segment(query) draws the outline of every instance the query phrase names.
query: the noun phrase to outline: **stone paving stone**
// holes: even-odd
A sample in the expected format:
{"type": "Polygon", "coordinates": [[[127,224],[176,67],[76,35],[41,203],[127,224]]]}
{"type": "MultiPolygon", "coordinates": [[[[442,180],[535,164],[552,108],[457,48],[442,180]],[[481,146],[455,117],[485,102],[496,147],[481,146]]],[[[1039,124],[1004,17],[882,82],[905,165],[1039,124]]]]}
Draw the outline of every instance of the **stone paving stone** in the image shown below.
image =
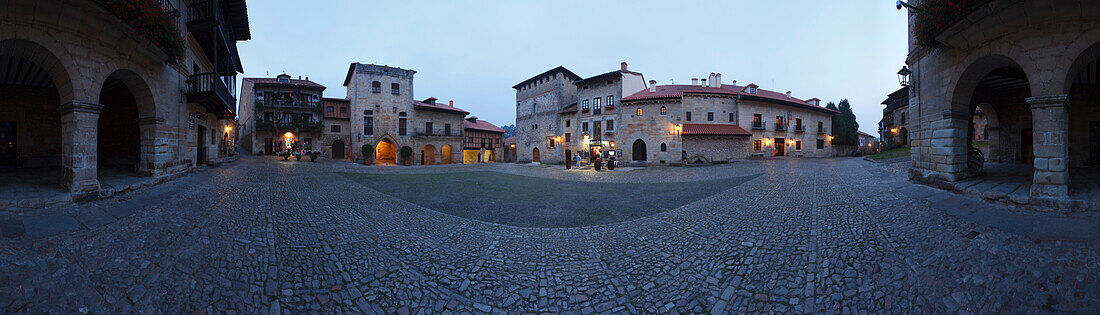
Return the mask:
{"type": "MultiPolygon", "coordinates": [[[[1058,222],[1038,214],[907,183],[907,163],[872,163],[857,159],[769,159],[693,168],[654,167],[623,172],[568,171],[511,164],[455,165],[415,167],[370,167],[324,160],[308,163],[245,156],[239,162],[113,198],[57,210],[77,214],[95,208],[119,221],[44,237],[0,238],[0,313],[76,313],[272,313],[633,313],[1097,313],[1100,294],[1100,243],[1035,240],[1020,230],[1043,220],[1061,228],[1079,222],[1058,222]],[[628,187],[633,183],[661,183],[674,190],[679,183],[755,176],[738,186],[686,201],[679,207],[601,224],[566,228],[517,226],[484,222],[436,211],[382,191],[377,184],[354,181],[355,175],[458,173],[470,170],[628,187]],[[981,233],[973,239],[962,236],[973,230],[981,233]]],[[[1073,217],[1075,221],[1096,222],[1093,217],[1073,217]]],[[[486,200],[515,197],[488,195],[486,200]]]]}
{"type": "Polygon", "coordinates": [[[0,237],[9,238],[13,238],[23,236],[25,233],[25,231],[22,220],[0,220],[0,237]]]}
{"type": "Polygon", "coordinates": [[[56,235],[69,232],[76,231],[82,228],[79,222],[71,216],[63,214],[50,215],[31,217],[24,219],[24,226],[26,235],[33,238],[56,235]]]}
{"type": "Polygon", "coordinates": [[[85,210],[78,213],[75,217],[85,228],[97,227],[115,221],[115,218],[105,213],[98,208],[90,207],[85,210]]]}

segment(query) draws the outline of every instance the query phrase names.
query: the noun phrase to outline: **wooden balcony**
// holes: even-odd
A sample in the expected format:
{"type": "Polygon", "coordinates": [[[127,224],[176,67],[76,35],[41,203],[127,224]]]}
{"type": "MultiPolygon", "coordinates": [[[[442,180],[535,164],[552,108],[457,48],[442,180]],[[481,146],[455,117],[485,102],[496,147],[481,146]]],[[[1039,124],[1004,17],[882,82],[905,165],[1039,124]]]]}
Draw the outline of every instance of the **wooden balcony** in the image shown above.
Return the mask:
{"type": "Polygon", "coordinates": [[[226,119],[230,119],[235,117],[233,110],[235,99],[229,91],[228,87],[216,73],[210,72],[190,75],[186,81],[188,89],[186,95],[188,102],[196,103],[205,107],[209,113],[212,113],[219,118],[226,119]]]}

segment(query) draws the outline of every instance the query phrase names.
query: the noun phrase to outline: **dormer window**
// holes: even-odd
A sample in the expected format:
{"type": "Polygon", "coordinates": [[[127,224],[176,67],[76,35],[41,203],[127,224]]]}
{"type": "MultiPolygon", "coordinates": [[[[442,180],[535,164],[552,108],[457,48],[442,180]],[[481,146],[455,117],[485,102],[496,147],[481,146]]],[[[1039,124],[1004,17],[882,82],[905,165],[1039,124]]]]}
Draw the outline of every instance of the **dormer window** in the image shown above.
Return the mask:
{"type": "Polygon", "coordinates": [[[748,93],[753,94],[757,94],[757,87],[749,87],[748,89],[748,93]]]}
{"type": "Polygon", "coordinates": [[[289,79],[290,78],[281,76],[277,78],[277,81],[280,83],[289,83],[289,79]]]}

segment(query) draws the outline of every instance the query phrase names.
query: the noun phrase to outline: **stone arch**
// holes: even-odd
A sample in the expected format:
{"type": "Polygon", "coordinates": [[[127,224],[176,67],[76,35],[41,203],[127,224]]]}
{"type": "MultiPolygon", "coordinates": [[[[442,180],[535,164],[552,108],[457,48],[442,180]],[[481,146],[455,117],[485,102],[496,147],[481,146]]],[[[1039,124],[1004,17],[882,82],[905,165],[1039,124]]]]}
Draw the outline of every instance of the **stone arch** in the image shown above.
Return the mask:
{"type": "Polygon", "coordinates": [[[334,159],[345,159],[345,145],[344,141],[340,140],[334,140],[331,145],[331,157],[334,159]]]}
{"type": "Polygon", "coordinates": [[[962,72],[952,92],[948,110],[944,114],[944,118],[948,120],[947,128],[932,132],[932,142],[950,143],[944,152],[948,155],[948,163],[952,164],[958,179],[966,176],[966,160],[967,151],[973,144],[971,140],[974,111],[981,103],[991,104],[982,109],[995,113],[998,118],[998,150],[992,154],[993,162],[1015,163],[1030,165],[1034,158],[1034,138],[1032,128],[1032,113],[1027,100],[1037,88],[1024,67],[1011,58],[1003,55],[990,55],[977,59],[962,72]]]}
{"type": "Polygon", "coordinates": [[[375,164],[387,164],[396,165],[396,143],[391,139],[384,137],[375,145],[375,164]]]}
{"type": "Polygon", "coordinates": [[[537,148],[539,147],[534,147],[532,150],[532,162],[541,162],[541,158],[539,149],[537,148]]]}
{"type": "Polygon", "coordinates": [[[1066,95],[1066,102],[1070,105],[1066,108],[1067,114],[1067,136],[1068,167],[1079,168],[1087,167],[1091,168],[1100,167],[1100,111],[1100,66],[1100,39],[1098,39],[1078,54],[1067,70],[1063,91],[1066,95]]]}
{"type": "Polygon", "coordinates": [[[421,165],[433,165],[437,164],[436,159],[436,150],[434,146],[429,144],[422,147],[421,152],[421,165]]]}
{"type": "Polygon", "coordinates": [[[453,164],[453,151],[452,147],[448,144],[441,147],[441,164],[453,164]]]}
{"type": "Polygon", "coordinates": [[[51,51],[38,43],[22,39],[6,39],[0,41],[0,57],[16,59],[21,59],[39,66],[52,83],[52,86],[57,89],[59,103],[63,104],[74,99],[75,93],[73,87],[73,83],[66,65],[51,51]]]}
{"type": "MultiPolygon", "coordinates": [[[[102,93],[107,91],[115,85],[120,84],[129,92],[133,100],[136,111],[136,116],[133,121],[137,125],[138,135],[139,161],[133,169],[140,173],[148,175],[156,175],[164,171],[166,157],[159,156],[156,150],[159,126],[165,120],[157,115],[155,98],[152,89],[145,78],[136,72],[128,69],[120,69],[114,71],[104,79],[100,87],[99,98],[103,99],[102,93]]],[[[131,122],[118,120],[109,115],[114,111],[107,108],[106,104],[101,102],[108,115],[101,113],[100,126],[107,124],[128,124],[131,122]]],[[[212,129],[207,131],[212,136],[216,135],[219,130],[212,129]]]]}
{"type": "Polygon", "coordinates": [[[105,79],[100,92],[98,103],[103,106],[97,124],[97,164],[99,177],[109,176],[116,171],[131,172],[138,172],[147,161],[142,160],[148,157],[142,156],[142,142],[148,145],[149,139],[142,139],[142,132],[139,122],[141,102],[151,102],[147,91],[143,93],[140,80],[134,81],[133,74],[121,69],[117,74],[111,74],[105,79]]]}
{"type": "Polygon", "coordinates": [[[646,143],[641,139],[636,139],[632,145],[632,161],[647,161],[646,143]]]}

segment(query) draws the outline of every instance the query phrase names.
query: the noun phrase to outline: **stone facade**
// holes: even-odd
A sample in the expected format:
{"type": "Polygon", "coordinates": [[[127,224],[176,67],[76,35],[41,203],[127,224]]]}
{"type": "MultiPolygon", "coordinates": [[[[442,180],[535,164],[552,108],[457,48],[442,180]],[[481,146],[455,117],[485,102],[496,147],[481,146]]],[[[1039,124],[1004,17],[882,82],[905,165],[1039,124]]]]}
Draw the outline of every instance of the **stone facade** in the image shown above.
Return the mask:
{"type": "Polygon", "coordinates": [[[325,107],[322,101],[322,97],[325,87],[306,78],[291,79],[289,75],[282,74],[274,78],[243,78],[242,85],[239,112],[241,124],[240,136],[245,150],[254,154],[274,154],[288,149],[306,155],[310,152],[321,151],[324,146],[324,125],[322,121],[325,107]]]}
{"type": "Polygon", "coordinates": [[[556,154],[558,147],[551,148],[549,143],[553,138],[562,134],[562,119],[558,112],[577,102],[577,88],[573,83],[582,79],[564,67],[557,67],[522,82],[512,87],[516,90],[516,156],[518,162],[530,162],[563,163],[563,154],[556,154]]]}
{"type": "Polygon", "coordinates": [[[883,110],[883,117],[879,123],[879,133],[883,143],[887,148],[891,148],[908,145],[909,143],[909,89],[904,87],[892,93],[881,104],[886,106],[883,110]]]}
{"type": "MultiPolygon", "coordinates": [[[[223,88],[239,70],[239,63],[227,63],[223,60],[234,60],[235,55],[222,55],[227,49],[216,51],[205,49],[198,41],[204,30],[181,27],[185,45],[182,60],[176,64],[168,63],[168,55],[97,1],[17,0],[0,2],[0,60],[22,62],[28,66],[19,70],[43,79],[1,82],[7,98],[0,113],[10,113],[8,108],[39,106],[57,108],[55,119],[42,112],[26,113],[13,121],[22,131],[17,135],[25,140],[16,149],[19,158],[13,163],[18,167],[62,167],[61,185],[82,198],[93,198],[100,194],[99,166],[121,167],[119,171],[157,177],[169,176],[203,164],[219,162],[227,152],[233,126],[231,95],[223,94],[213,102],[196,100],[202,86],[223,88]],[[43,128],[21,129],[36,121],[43,121],[43,128]],[[103,115],[116,115],[125,119],[101,119],[103,115]],[[222,68],[219,75],[200,76],[222,68]]],[[[215,25],[231,36],[224,43],[235,46],[235,41],[248,39],[247,16],[226,14],[222,24],[215,25]],[[230,24],[245,26],[243,30],[234,29],[230,24]]],[[[183,10],[178,24],[199,18],[183,10]]],[[[225,5],[244,7],[244,1],[227,1],[225,5]]],[[[168,4],[180,9],[183,2],[169,0],[168,4]]]]}
{"type": "Polygon", "coordinates": [[[338,159],[350,159],[354,156],[353,151],[350,131],[351,129],[350,119],[351,115],[350,102],[345,99],[324,98],[325,113],[323,114],[324,122],[321,151],[323,156],[327,158],[338,159]]]}
{"type": "Polygon", "coordinates": [[[557,141],[560,145],[554,153],[563,157],[579,155],[583,158],[592,159],[594,149],[603,152],[613,150],[620,155],[630,150],[623,145],[638,138],[630,137],[631,129],[623,129],[620,120],[623,116],[624,110],[621,103],[623,96],[628,96],[646,88],[644,77],[639,73],[627,70],[627,63],[622,63],[619,70],[606,73],[575,82],[577,89],[577,105],[575,111],[571,109],[562,113],[561,134],[557,134],[557,141]],[[565,141],[565,133],[569,134],[569,141],[565,141]],[[620,135],[620,131],[628,133],[620,135]]]}
{"type": "Polygon", "coordinates": [[[993,2],[975,10],[964,19],[950,26],[935,37],[940,46],[934,49],[919,45],[914,36],[915,12],[910,12],[910,53],[906,63],[913,71],[910,101],[912,158],[911,179],[937,184],[951,183],[968,177],[967,152],[972,146],[973,113],[980,105],[988,123],[991,160],[1032,165],[1034,173],[1030,196],[1034,202],[1064,205],[1074,180],[1069,169],[1083,167],[1100,159],[1100,154],[1092,155],[1100,145],[1099,135],[1090,135],[1087,125],[1097,124],[1094,101],[1076,105],[1072,100],[1085,98],[1090,88],[1100,82],[1088,69],[1095,69],[1100,51],[1100,3],[1092,1],[1018,0],[993,2]]]}
{"type": "Polygon", "coordinates": [[[418,101],[413,101],[413,76],[416,71],[392,67],[370,64],[352,63],[344,84],[347,88],[351,115],[349,133],[352,145],[352,156],[357,159],[366,159],[381,163],[400,162],[399,151],[407,145],[414,152],[409,158],[410,164],[436,164],[447,162],[461,161],[462,123],[468,112],[454,107],[452,103],[445,105],[436,103],[434,98],[418,101]],[[368,145],[375,150],[374,156],[363,156],[360,149],[364,145],[368,145]],[[449,125],[451,132],[446,132],[449,125]]]}
{"type": "Polygon", "coordinates": [[[771,156],[780,155],[779,146],[783,146],[781,155],[790,156],[813,157],[825,157],[834,156],[831,141],[831,129],[832,113],[820,107],[814,108],[787,106],[778,105],[771,102],[744,100],[738,100],[737,106],[740,108],[739,125],[751,128],[745,128],[753,133],[752,141],[760,140],[762,144],[761,149],[757,151],[753,143],[753,155],[764,156],[771,156]],[[761,123],[758,128],[754,123],[755,115],[760,115],[761,123]],[[777,129],[778,117],[782,117],[784,125],[777,129]],[[801,120],[801,129],[799,124],[801,120]]]}

